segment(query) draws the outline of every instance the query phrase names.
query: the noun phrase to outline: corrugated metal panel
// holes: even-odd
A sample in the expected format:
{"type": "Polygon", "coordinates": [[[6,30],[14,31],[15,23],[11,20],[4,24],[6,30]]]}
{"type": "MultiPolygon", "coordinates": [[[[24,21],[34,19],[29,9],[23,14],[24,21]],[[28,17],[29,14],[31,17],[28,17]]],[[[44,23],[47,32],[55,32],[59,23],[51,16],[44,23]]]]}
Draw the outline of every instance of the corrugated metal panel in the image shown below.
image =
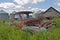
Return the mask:
{"type": "Polygon", "coordinates": [[[9,17],[8,13],[0,13],[0,20],[7,20],[9,17]]]}

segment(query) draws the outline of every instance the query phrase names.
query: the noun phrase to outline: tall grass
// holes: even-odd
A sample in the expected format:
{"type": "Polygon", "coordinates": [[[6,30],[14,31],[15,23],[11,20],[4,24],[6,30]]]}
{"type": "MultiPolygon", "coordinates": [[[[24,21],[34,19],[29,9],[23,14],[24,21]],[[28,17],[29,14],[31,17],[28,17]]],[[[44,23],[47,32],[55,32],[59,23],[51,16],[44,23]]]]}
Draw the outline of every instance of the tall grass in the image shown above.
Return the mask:
{"type": "Polygon", "coordinates": [[[12,26],[10,25],[4,24],[1,20],[0,25],[0,40],[60,40],[60,19],[54,19],[52,20],[56,23],[56,27],[52,29],[50,29],[46,32],[41,31],[34,34],[33,35],[26,31],[23,31],[18,28],[16,28],[13,24],[12,26]]]}

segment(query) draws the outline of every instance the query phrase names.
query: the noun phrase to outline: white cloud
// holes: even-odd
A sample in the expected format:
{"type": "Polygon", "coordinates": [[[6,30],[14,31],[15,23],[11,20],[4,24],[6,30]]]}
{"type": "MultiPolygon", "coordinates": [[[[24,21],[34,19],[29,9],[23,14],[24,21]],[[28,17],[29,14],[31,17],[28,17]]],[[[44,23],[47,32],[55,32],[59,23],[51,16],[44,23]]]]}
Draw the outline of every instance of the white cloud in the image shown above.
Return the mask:
{"type": "MultiPolygon", "coordinates": [[[[18,11],[22,8],[24,8],[20,5],[16,5],[13,3],[0,3],[0,8],[2,8],[4,10],[5,10],[10,13],[13,11],[16,11],[14,10],[18,11]]],[[[1,10],[1,9],[0,9],[0,10],[1,10]]]]}
{"type": "Polygon", "coordinates": [[[33,7],[28,7],[28,9],[31,9],[33,7]]]}
{"type": "Polygon", "coordinates": [[[47,9],[37,8],[33,8],[30,10],[35,11],[39,11],[37,10],[45,11],[47,9]]]}
{"type": "Polygon", "coordinates": [[[28,0],[14,0],[14,2],[16,2],[18,4],[23,5],[28,3],[30,1],[28,0]]]}
{"type": "Polygon", "coordinates": [[[35,4],[39,2],[44,2],[46,0],[32,0],[32,3],[35,4]]]}
{"type": "MultiPolygon", "coordinates": [[[[30,9],[24,9],[16,10],[18,9],[12,10],[13,9],[9,10],[5,10],[10,13],[14,11],[18,11],[16,12],[21,11],[33,11],[31,12],[35,11],[34,12],[39,10],[44,11],[47,9],[37,8],[32,8],[30,9]]],[[[22,8],[24,8],[23,6],[22,8]]]]}
{"type": "Polygon", "coordinates": [[[31,11],[36,11],[41,10],[42,11],[46,11],[46,9],[38,8],[33,8],[29,9],[22,10],[24,11],[28,11],[26,10],[31,11]]]}
{"type": "Polygon", "coordinates": [[[57,4],[55,5],[60,6],[60,0],[55,0],[55,3],[53,4],[57,4]]]}
{"type": "Polygon", "coordinates": [[[16,5],[13,3],[0,3],[0,7],[2,7],[6,9],[17,9],[21,8],[21,5],[16,5]]]}
{"type": "Polygon", "coordinates": [[[12,3],[0,3],[0,7],[7,8],[9,7],[13,7],[16,6],[12,3]],[[13,5],[14,6],[12,6],[12,5],[13,5]]]}
{"type": "Polygon", "coordinates": [[[58,6],[60,6],[60,2],[58,2],[54,3],[58,6]]]}
{"type": "MultiPolygon", "coordinates": [[[[19,5],[17,5],[13,3],[8,2],[0,3],[0,7],[3,8],[4,8],[8,11],[12,11],[17,10],[15,11],[19,10],[17,11],[25,9],[24,6],[24,5],[29,4],[27,5],[31,4],[35,4],[39,2],[44,2],[46,0],[13,0],[14,2],[18,4],[19,5]]],[[[28,7],[28,9],[26,9],[26,10],[30,9],[28,10],[35,10],[40,8],[36,8],[28,7]]]]}
{"type": "Polygon", "coordinates": [[[16,1],[16,3],[21,5],[30,4],[35,4],[39,2],[44,2],[46,0],[14,0],[15,3],[16,1]]]}

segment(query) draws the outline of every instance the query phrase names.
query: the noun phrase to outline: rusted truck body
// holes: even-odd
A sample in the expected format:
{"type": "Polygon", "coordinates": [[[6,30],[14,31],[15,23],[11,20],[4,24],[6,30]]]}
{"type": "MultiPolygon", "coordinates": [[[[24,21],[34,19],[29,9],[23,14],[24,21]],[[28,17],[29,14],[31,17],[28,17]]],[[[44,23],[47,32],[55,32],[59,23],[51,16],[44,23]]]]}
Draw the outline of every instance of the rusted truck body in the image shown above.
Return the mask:
{"type": "Polygon", "coordinates": [[[29,14],[34,12],[28,11],[22,11],[20,12],[16,12],[15,16],[17,14],[18,14],[20,18],[20,20],[16,20],[16,18],[14,19],[13,24],[17,27],[21,29],[25,26],[25,27],[29,27],[27,26],[32,27],[30,26],[42,27],[47,28],[51,26],[51,24],[50,26],[51,22],[48,22],[42,23],[41,20],[47,20],[45,17],[41,16],[40,16],[36,18],[29,18],[29,14]],[[26,17],[28,18],[24,19],[22,18],[21,14],[26,14],[27,16],[26,17]],[[49,26],[46,26],[47,25],[49,26]]]}

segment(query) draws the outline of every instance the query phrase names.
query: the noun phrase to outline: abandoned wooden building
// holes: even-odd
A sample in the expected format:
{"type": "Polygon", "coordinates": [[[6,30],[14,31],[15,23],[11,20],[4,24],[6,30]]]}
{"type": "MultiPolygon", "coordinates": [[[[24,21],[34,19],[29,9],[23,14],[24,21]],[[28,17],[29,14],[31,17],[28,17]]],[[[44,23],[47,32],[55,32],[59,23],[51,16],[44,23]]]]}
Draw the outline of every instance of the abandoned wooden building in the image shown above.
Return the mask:
{"type": "Polygon", "coordinates": [[[48,18],[52,17],[53,18],[60,17],[60,12],[54,8],[52,7],[51,7],[46,10],[46,11],[39,14],[41,16],[48,17],[46,18],[50,17],[48,18]]]}

